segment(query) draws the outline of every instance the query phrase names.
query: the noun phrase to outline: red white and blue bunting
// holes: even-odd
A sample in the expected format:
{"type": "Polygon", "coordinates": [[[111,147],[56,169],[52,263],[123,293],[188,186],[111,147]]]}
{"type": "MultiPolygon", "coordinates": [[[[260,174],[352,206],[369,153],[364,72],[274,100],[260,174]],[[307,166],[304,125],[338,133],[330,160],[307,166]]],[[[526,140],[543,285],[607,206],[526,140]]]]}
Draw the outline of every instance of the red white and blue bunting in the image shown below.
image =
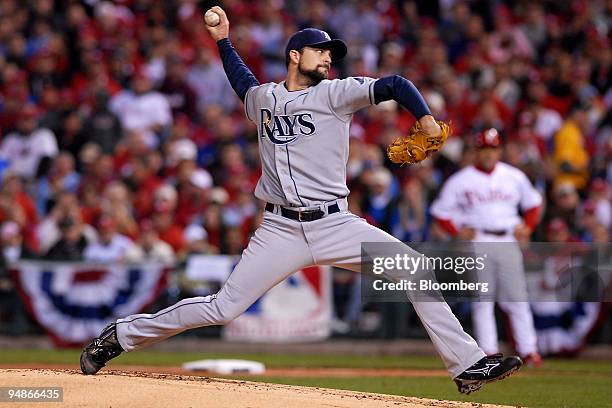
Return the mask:
{"type": "Polygon", "coordinates": [[[71,263],[36,261],[19,261],[12,269],[21,295],[29,311],[58,346],[66,346],[81,345],[97,335],[106,324],[120,317],[143,312],[159,295],[166,284],[166,275],[170,269],[163,265],[150,263],[126,265],[94,265],[90,263],[71,263]]]}

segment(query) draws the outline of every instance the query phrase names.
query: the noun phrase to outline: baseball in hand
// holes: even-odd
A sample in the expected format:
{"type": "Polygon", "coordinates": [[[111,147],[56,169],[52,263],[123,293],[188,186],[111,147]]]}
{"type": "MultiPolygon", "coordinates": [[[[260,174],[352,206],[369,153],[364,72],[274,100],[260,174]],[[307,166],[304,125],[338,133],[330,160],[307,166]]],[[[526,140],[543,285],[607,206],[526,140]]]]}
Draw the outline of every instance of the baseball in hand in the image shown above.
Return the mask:
{"type": "Polygon", "coordinates": [[[209,10],[205,13],[204,18],[207,25],[212,27],[216,26],[220,23],[220,19],[219,15],[211,10],[209,10]]]}

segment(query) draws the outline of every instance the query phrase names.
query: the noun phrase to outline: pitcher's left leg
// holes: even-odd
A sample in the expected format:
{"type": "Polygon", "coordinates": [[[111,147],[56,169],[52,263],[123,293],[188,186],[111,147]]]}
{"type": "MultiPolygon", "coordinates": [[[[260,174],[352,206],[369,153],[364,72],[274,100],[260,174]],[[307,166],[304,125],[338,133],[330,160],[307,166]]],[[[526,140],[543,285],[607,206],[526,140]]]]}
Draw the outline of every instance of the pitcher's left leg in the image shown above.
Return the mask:
{"type": "MultiPolygon", "coordinates": [[[[305,223],[304,229],[312,250],[316,264],[331,264],[361,273],[361,242],[380,242],[401,243],[399,240],[379,229],[368,224],[365,220],[350,213],[341,213],[332,215],[317,221],[305,223]]],[[[453,379],[483,358],[485,354],[478,346],[472,337],[465,332],[445,301],[414,301],[409,291],[408,296],[412,302],[416,312],[453,379]]],[[[417,257],[421,255],[407,246],[405,250],[412,253],[417,257]]]]}

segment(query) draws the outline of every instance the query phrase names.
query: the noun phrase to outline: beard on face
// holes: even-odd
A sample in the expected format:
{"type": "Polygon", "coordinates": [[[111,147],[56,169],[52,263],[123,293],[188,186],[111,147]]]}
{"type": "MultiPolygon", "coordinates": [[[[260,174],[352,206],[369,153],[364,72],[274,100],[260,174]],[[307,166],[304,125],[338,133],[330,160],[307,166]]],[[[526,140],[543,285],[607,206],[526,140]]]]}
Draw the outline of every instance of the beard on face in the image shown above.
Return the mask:
{"type": "Polygon", "coordinates": [[[319,65],[314,69],[308,70],[304,68],[301,63],[298,66],[298,71],[303,75],[311,80],[313,85],[317,84],[323,80],[328,78],[329,68],[326,72],[322,72],[318,70],[321,67],[325,68],[325,65],[319,65]]]}

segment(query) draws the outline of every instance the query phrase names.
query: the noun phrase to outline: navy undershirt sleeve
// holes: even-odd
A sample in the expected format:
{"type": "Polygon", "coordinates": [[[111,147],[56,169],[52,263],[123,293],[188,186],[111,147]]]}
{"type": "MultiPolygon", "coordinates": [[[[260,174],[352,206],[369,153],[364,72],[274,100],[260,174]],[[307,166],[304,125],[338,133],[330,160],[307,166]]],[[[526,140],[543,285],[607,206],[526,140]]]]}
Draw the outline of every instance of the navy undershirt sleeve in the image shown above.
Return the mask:
{"type": "Polygon", "coordinates": [[[252,87],[260,85],[260,84],[253,74],[243,61],[236,51],[228,38],[225,38],[218,41],[217,44],[223,64],[225,72],[232,87],[236,93],[243,102],[247,92],[252,87]]]}
{"type": "Polygon", "coordinates": [[[385,101],[393,99],[409,111],[418,119],[426,115],[432,115],[423,97],[412,82],[398,75],[394,75],[378,79],[374,84],[374,98],[376,104],[385,101]]]}

